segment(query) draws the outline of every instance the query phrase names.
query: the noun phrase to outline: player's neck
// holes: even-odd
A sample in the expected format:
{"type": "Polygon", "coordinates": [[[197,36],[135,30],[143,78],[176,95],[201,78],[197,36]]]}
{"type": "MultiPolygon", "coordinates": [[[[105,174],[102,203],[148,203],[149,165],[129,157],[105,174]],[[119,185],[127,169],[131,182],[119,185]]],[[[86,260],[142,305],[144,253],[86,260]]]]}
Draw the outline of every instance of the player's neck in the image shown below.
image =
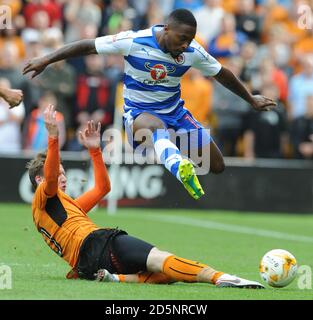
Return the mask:
{"type": "Polygon", "coordinates": [[[164,39],[164,33],[161,29],[159,32],[158,30],[155,34],[158,44],[162,50],[167,51],[167,50],[164,39]]]}

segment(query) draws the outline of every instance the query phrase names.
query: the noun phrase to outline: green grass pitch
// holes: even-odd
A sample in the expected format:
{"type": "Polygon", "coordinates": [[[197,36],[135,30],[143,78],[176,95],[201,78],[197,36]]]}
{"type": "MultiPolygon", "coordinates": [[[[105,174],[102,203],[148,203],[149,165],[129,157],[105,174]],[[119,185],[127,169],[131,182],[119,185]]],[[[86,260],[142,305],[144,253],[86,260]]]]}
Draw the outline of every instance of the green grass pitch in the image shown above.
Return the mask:
{"type": "MultiPolygon", "coordinates": [[[[258,270],[259,261],[265,252],[275,248],[286,249],[295,255],[299,266],[308,264],[313,270],[313,216],[307,215],[265,214],[213,211],[173,210],[121,209],[114,215],[108,215],[103,208],[90,213],[90,217],[100,226],[118,227],[163,249],[175,253],[180,256],[206,263],[219,270],[262,282],[258,270]]],[[[0,204],[0,264],[10,265],[12,272],[12,289],[0,289],[0,299],[48,299],[139,300],[192,300],[251,299],[255,300],[264,299],[278,300],[313,299],[313,289],[299,289],[298,282],[300,275],[288,287],[277,289],[267,286],[265,290],[231,289],[220,289],[208,284],[196,284],[178,283],[171,285],[156,285],[99,283],[82,280],[66,280],[65,275],[70,268],[44,242],[32,222],[30,205],[0,204]]]]}

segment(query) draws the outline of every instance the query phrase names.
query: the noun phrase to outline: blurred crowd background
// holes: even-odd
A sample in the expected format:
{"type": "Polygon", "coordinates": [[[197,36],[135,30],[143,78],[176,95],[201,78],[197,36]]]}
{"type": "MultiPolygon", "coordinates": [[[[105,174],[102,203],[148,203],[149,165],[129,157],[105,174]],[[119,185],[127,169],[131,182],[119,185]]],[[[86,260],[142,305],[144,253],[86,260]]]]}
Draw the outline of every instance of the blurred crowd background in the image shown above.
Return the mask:
{"type": "Polygon", "coordinates": [[[197,41],[212,55],[239,77],[254,94],[262,94],[277,100],[278,108],[268,112],[254,112],[249,105],[212,79],[203,77],[196,69],[190,69],[182,80],[182,97],[185,101],[185,105],[203,125],[211,128],[213,136],[225,156],[273,158],[298,158],[313,159],[313,1],[307,0],[106,0],[37,0],[30,1],[10,0],[0,1],[0,5],[9,5],[12,15],[12,28],[0,30],[0,86],[22,89],[24,93],[24,103],[10,111],[4,100],[0,101],[0,153],[14,153],[26,150],[44,150],[47,142],[42,113],[48,102],[57,105],[62,150],[81,151],[77,133],[90,118],[101,122],[103,131],[112,125],[116,106],[122,103],[123,57],[95,55],[67,60],[51,65],[38,77],[32,80],[27,76],[23,76],[21,71],[27,60],[44,55],[67,43],[81,39],[113,34],[129,29],[136,30],[148,28],[156,24],[162,24],[169,13],[175,8],[185,8],[193,11],[198,23],[197,41]],[[304,5],[311,10],[312,23],[305,28],[299,27],[299,8],[304,5]]]}

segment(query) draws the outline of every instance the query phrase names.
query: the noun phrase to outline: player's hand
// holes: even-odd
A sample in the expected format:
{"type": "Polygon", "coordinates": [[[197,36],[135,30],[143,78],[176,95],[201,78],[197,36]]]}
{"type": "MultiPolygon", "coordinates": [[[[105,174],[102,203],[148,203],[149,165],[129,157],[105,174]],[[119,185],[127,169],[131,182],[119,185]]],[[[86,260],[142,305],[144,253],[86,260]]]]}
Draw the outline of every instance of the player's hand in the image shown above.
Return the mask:
{"type": "Polygon", "coordinates": [[[10,105],[10,109],[15,107],[19,105],[22,102],[23,98],[23,93],[21,90],[13,89],[7,89],[4,94],[3,97],[8,103],[10,105]]]}
{"type": "Polygon", "coordinates": [[[254,95],[253,97],[254,103],[253,101],[252,106],[255,110],[260,111],[269,111],[276,107],[277,105],[277,103],[273,100],[264,96],[260,95],[254,95]]]}
{"type": "Polygon", "coordinates": [[[50,104],[45,110],[44,113],[44,118],[45,126],[48,132],[49,137],[58,137],[59,132],[56,117],[56,113],[55,108],[54,106],[50,104]]]}
{"type": "Polygon", "coordinates": [[[87,127],[84,131],[79,131],[79,135],[81,143],[88,149],[93,148],[99,148],[100,146],[100,136],[101,124],[102,123],[98,122],[97,128],[93,120],[87,122],[87,127]]]}
{"type": "Polygon", "coordinates": [[[44,57],[40,58],[36,58],[31,60],[27,62],[23,70],[23,75],[27,74],[28,73],[33,72],[31,76],[32,79],[38,75],[42,72],[43,72],[46,67],[47,67],[49,63],[47,61],[44,57]]]}

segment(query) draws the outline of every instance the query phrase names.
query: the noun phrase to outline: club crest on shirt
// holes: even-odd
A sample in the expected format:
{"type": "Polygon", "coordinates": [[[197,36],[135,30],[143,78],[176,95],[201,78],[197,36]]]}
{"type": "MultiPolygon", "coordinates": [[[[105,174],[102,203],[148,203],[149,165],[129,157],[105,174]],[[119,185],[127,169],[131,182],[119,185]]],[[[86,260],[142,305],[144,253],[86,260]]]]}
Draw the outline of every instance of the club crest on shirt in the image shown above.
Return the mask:
{"type": "Polygon", "coordinates": [[[183,64],[185,61],[185,57],[183,53],[181,54],[177,57],[174,59],[177,64],[183,64]]]}
{"type": "Polygon", "coordinates": [[[168,74],[174,73],[176,70],[177,69],[173,66],[166,66],[162,64],[155,64],[155,65],[151,67],[150,61],[145,63],[145,68],[150,71],[151,78],[154,80],[162,80],[166,78],[168,74]]]}

